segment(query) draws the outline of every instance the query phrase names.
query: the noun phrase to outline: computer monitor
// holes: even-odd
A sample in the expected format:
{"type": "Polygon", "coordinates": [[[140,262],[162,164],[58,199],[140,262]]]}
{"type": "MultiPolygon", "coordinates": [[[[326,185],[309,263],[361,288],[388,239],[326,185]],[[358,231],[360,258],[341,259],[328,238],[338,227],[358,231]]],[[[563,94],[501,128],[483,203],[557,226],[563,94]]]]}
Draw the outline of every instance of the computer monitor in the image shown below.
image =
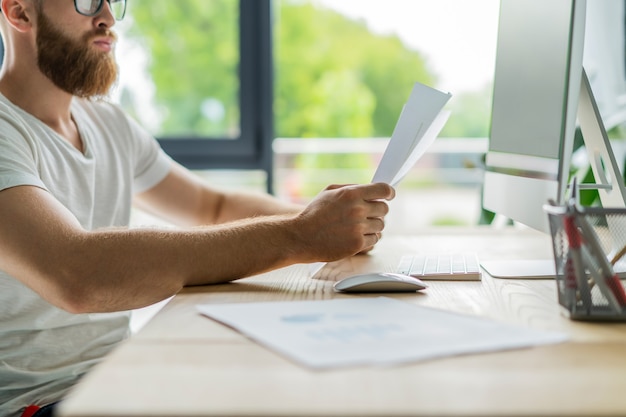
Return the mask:
{"type": "Polygon", "coordinates": [[[575,132],[579,93],[582,71],[586,2],[577,0],[501,0],[493,95],[492,116],[484,182],[483,204],[486,209],[545,232],[549,231],[547,217],[541,207],[549,200],[562,201],[569,176],[569,168],[575,132]]]}
{"type": "MultiPolygon", "coordinates": [[[[578,116],[582,115],[586,125],[583,134],[589,137],[591,158],[600,165],[615,169],[615,163],[598,110],[594,101],[583,67],[587,6],[585,0],[502,0],[500,6],[491,127],[484,180],[483,205],[486,209],[549,234],[548,218],[542,207],[550,200],[563,203],[568,194],[567,187],[570,177],[570,167],[578,116]]],[[[497,264],[506,268],[495,271],[495,266],[483,261],[483,267],[493,276],[554,277],[554,263],[549,258],[552,254],[546,252],[546,259],[539,261],[523,260],[523,264],[509,262],[497,264]]],[[[596,81],[601,75],[603,68],[596,68],[596,81]]],[[[620,198],[623,206],[623,193],[620,198]]],[[[620,53],[623,60],[623,49],[620,53]]]]}

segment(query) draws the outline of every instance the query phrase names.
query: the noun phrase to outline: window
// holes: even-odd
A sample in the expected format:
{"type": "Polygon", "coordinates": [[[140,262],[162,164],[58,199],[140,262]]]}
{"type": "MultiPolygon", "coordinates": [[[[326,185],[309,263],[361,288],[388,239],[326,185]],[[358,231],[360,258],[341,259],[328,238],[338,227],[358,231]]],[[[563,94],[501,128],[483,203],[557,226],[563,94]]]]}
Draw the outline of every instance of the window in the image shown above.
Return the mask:
{"type": "Polygon", "coordinates": [[[131,0],[126,20],[117,27],[121,34],[117,53],[121,77],[114,98],[157,137],[166,151],[178,161],[192,169],[222,168],[237,169],[261,169],[267,172],[270,186],[272,167],[271,140],[273,136],[271,109],[270,13],[269,0],[179,0],[174,2],[162,0],[131,0]]]}
{"type": "MultiPolygon", "coordinates": [[[[498,6],[495,0],[386,0],[181,0],[173,3],[160,0],[131,0],[128,23],[117,52],[129,58],[121,60],[123,77],[131,69],[139,71],[139,76],[121,81],[119,101],[151,129],[171,155],[192,169],[265,169],[268,189],[285,198],[306,202],[329,183],[368,182],[415,80],[454,93],[449,105],[452,115],[441,135],[449,138],[436,153],[421,161],[421,170],[405,180],[403,195],[415,196],[417,189],[454,186],[453,194],[471,193],[471,208],[462,204],[446,204],[474,214],[480,207],[481,158],[488,131],[498,6]],[[147,100],[133,90],[149,79],[147,100]]],[[[434,211],[441,218],[448,211],[438,206],[434,211]]],[[[440,195],[429,200],[449,201],[440,195]]],[[[228,180],[237,175],[230,170],[228,180]]]]}

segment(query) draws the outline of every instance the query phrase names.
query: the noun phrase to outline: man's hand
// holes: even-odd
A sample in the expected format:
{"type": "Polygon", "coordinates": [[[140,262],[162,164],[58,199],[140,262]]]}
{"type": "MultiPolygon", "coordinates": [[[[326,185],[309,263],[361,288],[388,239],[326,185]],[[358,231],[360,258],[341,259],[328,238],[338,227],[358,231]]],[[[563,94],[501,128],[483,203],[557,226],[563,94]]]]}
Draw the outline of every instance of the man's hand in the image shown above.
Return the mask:
{"type": "Polygon", "coordinates": [[[395,198],[395,191],[391,186],[381,183],[363,185],[331,185],[318,195],[297,218],[298,230],[299,237],[305,241],[306,246],[311,261],[333,261],[371,250],[378,241],[384,228],[384,217],[390,209],[385,201],[395,198]]]}

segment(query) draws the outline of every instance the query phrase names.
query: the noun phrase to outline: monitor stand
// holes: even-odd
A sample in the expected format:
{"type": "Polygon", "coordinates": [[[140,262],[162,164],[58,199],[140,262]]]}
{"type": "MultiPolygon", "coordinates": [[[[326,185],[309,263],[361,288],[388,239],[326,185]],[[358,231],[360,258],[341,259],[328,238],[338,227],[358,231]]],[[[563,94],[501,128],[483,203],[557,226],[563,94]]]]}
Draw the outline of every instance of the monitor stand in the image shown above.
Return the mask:
{"type": "Polygon", "coordinates": [[[581,80],[581,85],[578,108],[578,119],[585,147],[596,183],[578,185],[578,190],[597,188],[603,208],[626,208],[626,191],[620,169],[610,143],[585,70],[583,69],[581,80]]]}
{"type": "MultiPolygon", "coordinates": [[[[502,279],[555,279],[556,273],[554,260],[550,259],[530,259],[526,260],[501,260],[481,261],[480,265],[491,277],[502,279]]],[[[618,264],[613,268],[619,279],[626,280],[626,264],[618,264]]]]}
{"type": "Polygon", "coordinates": [[[554,279],[556,274],[555,269],[555,264],[554,259],[523,259],[519,260],[493,260],[480,262],[481,267],[491,276],[495,278],[516,279],[554,279]]]}

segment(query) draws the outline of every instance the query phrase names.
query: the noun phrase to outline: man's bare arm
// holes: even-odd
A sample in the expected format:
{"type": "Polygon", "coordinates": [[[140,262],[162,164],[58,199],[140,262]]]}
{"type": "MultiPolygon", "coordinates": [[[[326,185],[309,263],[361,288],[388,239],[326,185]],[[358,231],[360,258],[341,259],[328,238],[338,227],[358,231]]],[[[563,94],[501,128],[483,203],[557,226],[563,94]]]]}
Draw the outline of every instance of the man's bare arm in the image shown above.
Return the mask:
{"type": "Polygon", "coordinates": [[[383,184],[357,186],[329,187],[300,213],[258,217],[233,223],[179,230],[133,229],[105,229],[86,231],[64,207],[46,191],[35,187],[23,186],[0,191],[0,268],[18,279],[55,305],[72,312],[90,312],[123,310],[146,306],[177,293],[183,286],[224,282],[296,263],[337,260],[366,250],[376,243],[384,226],[383,218],[389,209],[382,200],[394,198],[393,188],[383,184]]]}
{"type": "Polygon", "coordinates": [[[228,192],[209,187],[198,177],[174,162],[171,172],[159,184],[135,198],[135,205],[142,210],[180,226],[193,226],[215,224],[262,215],[289,214],[294,214],[302,210],[301,206],[281,201],[271,196],[259,193],[228,192]]]}

